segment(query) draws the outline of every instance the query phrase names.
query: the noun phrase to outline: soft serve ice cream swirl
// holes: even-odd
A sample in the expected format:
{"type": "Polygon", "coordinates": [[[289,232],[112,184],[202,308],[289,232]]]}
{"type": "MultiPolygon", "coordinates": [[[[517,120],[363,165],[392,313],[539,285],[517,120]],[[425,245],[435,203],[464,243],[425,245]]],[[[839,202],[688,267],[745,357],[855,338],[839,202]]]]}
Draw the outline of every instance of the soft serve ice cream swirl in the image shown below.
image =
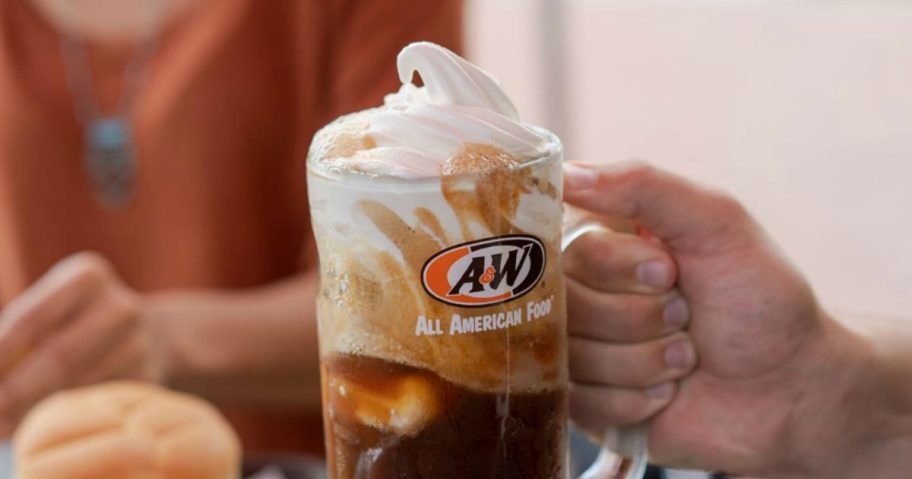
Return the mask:
{"type": "MultiPolygon", "coordinates": [[[[430,43],[414,43],[403,49],[397,60],[402,89],[386,97],[384,105],[338,118],[315,135],[308,159],[308,189],[311,217],[320,256],[320,291],[318,303],[321,355],[364,355],[429,371],[448,381],[478,392],[531,392],[561,389],[565,383],[564,296],[559,258],[561,205],[560,142],[552,133],[520,123],[515,108],[492,76],[446,49],[430,43]],[[442,251],[465,243],[507,236],[535,237],[545,250],[540,283],[516,301],[462,308],[443,303],[426,292],[422,270],[427,261],[442,251]],[[440,319],[444,329],[455,313],[475,318],[510,312],[517,318],[528,316],[528,304],[546,302],[554,308],[545,317],[519,322],[510,328],[462,334],[448,331],[430,336],[416,333],[417,317],[440,319]],[[420,88],[411,82],[416,71],[423,81],[420,88]]],[[[409,431],[425,421],[407,422],[409,431]]]]}
{"type": "Polygon", "coordinates": [[[315,138],[313,149],[321,164],[329,170],[339,169],[383,176],[396,176],[410,179],[445,175],[444,164],[468,144],[490,145],[520,162],[542,157],[551,153],[554,146],[546,134],[521,124],[515,108],[493,76],[442,47],[426,41],[406,46],[398,56],[397,67],[402,86],[398,92],[386,96],[384,106],[343,117],[323,129],[315,138]],[[411,83],[416,72],[425,86],[418,87],[411,83]]]}

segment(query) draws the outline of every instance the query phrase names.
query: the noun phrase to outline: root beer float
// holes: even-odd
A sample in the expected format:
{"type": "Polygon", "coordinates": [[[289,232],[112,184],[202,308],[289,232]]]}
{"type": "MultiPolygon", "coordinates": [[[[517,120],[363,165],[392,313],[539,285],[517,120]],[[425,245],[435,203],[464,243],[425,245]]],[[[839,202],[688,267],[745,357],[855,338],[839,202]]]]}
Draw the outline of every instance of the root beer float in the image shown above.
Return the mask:
{"type": "Polygon", "coordinates": [[[560,261],[561,209],[560,142],[552,133],[521,123],[512,104],[492,76],[438,45],[417,42],[404,48],[397,59],[402,89],[388,96],[381,107],[343,116],[316,134],[308,159],[308,184],[313,225],[320,257],[318,313],[327,452],[330,472],[333,478],[557,478],[566,476],[566,309],[560,261]],[[416,72],[423,80],[420,88],[411,83],[416,72]]]}

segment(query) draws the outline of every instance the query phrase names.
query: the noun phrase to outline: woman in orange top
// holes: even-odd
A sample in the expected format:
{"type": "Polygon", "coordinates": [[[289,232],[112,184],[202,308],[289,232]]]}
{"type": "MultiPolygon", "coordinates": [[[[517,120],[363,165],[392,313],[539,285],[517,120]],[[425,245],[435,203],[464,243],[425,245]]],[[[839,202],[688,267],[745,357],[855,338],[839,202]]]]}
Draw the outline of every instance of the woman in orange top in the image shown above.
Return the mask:
{"type": "Polygon", "coordinates": [[[143,378],[202,395],[224,406],[250,450],[319,450],[319,398],[314,312],[315,256],[308,221],[303,166],[307,147],[314,131],[336,115],[380,103],[382,94],[396,89],[395,54],[406,43],[421,39],[460,48],[460,1],[392,0],[0,0],[0,301],[0,434],[7,435],[30,405],[58,389],[115,378],[143,378]]]}

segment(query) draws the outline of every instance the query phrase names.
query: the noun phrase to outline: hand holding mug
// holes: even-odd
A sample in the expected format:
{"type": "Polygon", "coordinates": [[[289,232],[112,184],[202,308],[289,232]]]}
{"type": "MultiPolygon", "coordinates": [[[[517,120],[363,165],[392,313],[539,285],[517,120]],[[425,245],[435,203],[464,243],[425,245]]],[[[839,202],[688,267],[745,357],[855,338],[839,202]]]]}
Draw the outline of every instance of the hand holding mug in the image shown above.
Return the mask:
{"type": "Polygon", "coordinates": [[[848,340],[843,328],[822,311],[805,279],[788,262],[742,206],[731,197],[642,164],[598,166],[568,164],[565,169],[565,200],[572,205],[597,213],[630,218],[647,230],[654,239],[615,233],[588,234],[569,250],[567,261],[571,372],[571,416],[584,428],[595,431],[649,419],[650,457],[657,463],[681,467],[714,469],[749,475],[783,475],[815,466],[833,450],[847,450],[839,418],[844,416],[837,402],[839,383],[817,388],[808,387],[815,377],[829,374],[841,364],[829,360],[848,340]]]}

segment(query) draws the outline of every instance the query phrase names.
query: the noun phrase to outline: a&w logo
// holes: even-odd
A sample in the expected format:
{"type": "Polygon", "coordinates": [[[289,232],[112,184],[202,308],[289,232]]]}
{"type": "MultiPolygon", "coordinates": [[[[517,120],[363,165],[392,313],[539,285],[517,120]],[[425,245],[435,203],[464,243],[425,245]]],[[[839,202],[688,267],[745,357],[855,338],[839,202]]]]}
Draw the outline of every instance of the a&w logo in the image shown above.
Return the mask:
{"type": "Polygon", "coordinates": [[[511,301],[530,291],[540,280],[545,268],[545,251],[541,241],[530,235],[511,235],[484,239],[453,246],[437,253],[426,262],[422,270],[422,280],[425,290],[436,299],[451,305],[467,307],[488,306],[511,301]]]}

